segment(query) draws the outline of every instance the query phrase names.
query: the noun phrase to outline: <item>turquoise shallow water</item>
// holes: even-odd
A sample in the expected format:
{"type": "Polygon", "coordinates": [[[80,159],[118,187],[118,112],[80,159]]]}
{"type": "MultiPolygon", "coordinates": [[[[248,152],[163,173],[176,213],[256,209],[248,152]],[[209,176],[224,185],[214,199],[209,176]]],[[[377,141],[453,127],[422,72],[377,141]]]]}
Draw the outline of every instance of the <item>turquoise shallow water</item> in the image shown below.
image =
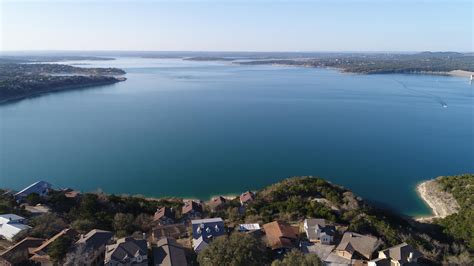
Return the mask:
{"type": "Polygon", "coordinates": [[[441,175],[474,172],[474,88],[463,78],[421,75],[354,75],[323,69],[264,66],[237,66],[229,63],[184,61],[173,59],[120,58],[115,61],[91,61],[91,65],[123,67],[127,72],[127,81],[108,86],[48,95],[0,106],[0,187],[18,188],[42,178],[59,187],[69,187],[89,191],[99,188],[110,193],[141,194],[151,196],[189,196],[206,198],[211,195],[237,193],[249,189],[257,189],[286,177],[300,175],[320,176],[351,189],[363,197],[383,204],[408,215],[425,214],[430,211],[417,196],[414,188],[418,182],[441,175]]]}

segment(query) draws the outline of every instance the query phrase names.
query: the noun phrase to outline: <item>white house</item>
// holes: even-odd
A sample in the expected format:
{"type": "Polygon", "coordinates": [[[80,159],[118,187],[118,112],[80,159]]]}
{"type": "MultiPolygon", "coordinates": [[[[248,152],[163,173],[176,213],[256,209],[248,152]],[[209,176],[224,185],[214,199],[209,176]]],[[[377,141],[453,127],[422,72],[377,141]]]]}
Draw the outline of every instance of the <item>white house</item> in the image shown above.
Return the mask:
{"type": "Polygon", "coordinates": [[[333,242],[336,231],[335,226],[331,225],[327,225],[325,219],[305,219],[304,224],[304,229],[308,238],[310,242],[319,242],[322,244],[330,245],[333,242]]]}
{"type": "Polygon", "coordinates": [[[50,183],[43,181],[39,181],[34,183],[23,189],[14,195],[14,196],[17,201],[21,201],[22,200],[29,195],[33,193],[35,193],[42,197],[46,196],[51,189],[52,185],[50,183]]]}
{"type": "Polygon", "coordinates": [[[2,237],[10,241],[12,241],[15,236],[21,232],[27,230],[31,228],[30,226],[26,225],[26,219],[20,216],[13,214],[2,214],[4,215],[0,215],[0,237],[2,237]]]}

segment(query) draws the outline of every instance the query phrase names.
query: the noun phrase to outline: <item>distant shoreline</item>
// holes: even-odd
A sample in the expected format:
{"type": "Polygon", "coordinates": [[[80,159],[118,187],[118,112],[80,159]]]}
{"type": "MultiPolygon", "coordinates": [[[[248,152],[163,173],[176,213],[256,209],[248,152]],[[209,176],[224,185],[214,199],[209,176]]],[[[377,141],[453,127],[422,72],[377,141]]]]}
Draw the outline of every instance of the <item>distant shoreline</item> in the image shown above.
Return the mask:
{"type": "Polygon", "coordinates": [[[431,208],[432,212],[432,216],[425,216],[415,217],[415,220],[422,222],[430,222],[434,219],[439,218],[445,218],[445,217],[458,212],[460,206],[451,194],[442,190],[439,186],[437,179],[441,178],[440,176],[436,179],[428,180],[418,184],[416,190],[421,199],[431,208]]]}

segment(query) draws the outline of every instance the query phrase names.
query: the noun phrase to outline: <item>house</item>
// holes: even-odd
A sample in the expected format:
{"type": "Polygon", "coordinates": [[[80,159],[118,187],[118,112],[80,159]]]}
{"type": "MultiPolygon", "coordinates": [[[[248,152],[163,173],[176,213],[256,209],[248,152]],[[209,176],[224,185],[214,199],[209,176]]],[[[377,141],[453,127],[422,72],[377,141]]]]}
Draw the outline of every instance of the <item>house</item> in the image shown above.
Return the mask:
{"type": "Polygon", "coordinates": [[[67,198],[76,200],[80,199],[81,195],[82,195],[80,191],[76,191],[71,189],[66,189],[64,192],[64,196],[67,198]]]}
{"type": "Polygon", "coordinates": [[[422,254],[407,243],[404,243],[397,245],[388,249],[383,250],[378,252],[378,258],[368,262],[368,266],[379,266],[383,265],[396,266],[404,265],[408,264],[417,263],[418,259],[422,257],[422,254]]]}
{"type": "Polygon", "coordinates": [[[346,259],[351,260],[353,259],[358,260],[370,260],[376,250],[380,244],[378,238],[372,236],[364,235],[352,232],[346,232],[338,246],[335,249],[335,254],[346,259]]]}
{"type": "Polygon", "coordinates": [[[28,260],[30,256],[30,250],[31,250],[41,245],[45,240],[40,238],[27,237],[22,240],[13,246],[6,250],[0,253],[0,266],[11,266],[16,265],[25,264],[28,260]]]}
{"type": "Polygon", "coordinates": [[[193,247],[196,253],[206,248],[210,241],[215,238],[226,234],[225,230],[223,218],[209,218],[211,219],[206,219],[192,220],[192,225],[193,247]]]}
{"type": "Polygon", "coordinates": [[[10,241],[12,241],[16,235],[31,228],[30,226],[26,225],[26,219],[20,216],[13,214],[2,214],[4,215],[0,215],[0,237],[4,238],[10,241]]]}
{"type": "Polygon", "coordinates": [[[220,210],[224,207],[225,207],[225,204],[227,201],[224,197],[220,196],[216,196],[218,197],[214,197],[209,201],[208,206],[209,206],[211,210],[215,211],[220,210]]]}
{"type": "Polygon", "coordinates": [[[105,246],[106,250],[104,262],[105,266],[131,265],[135,265],[144,266],[148,265],[148,252],[147,243],[145,239],[137,240],[131,237],[127,237],[119,239],[115,244],[105,246]]]}
{"type": "Polygon", "coordinates": [[[81,235],[78,241],[74,245],[74,249],[80,249],[82,254],[78,259],[81,261],[80,265],[99,265],[104,262],[105,254],[105,246],[111,242],[113,236],[112,232],[103,230],[93,229],[85,235],[81,235]]]}
{"type": "Polygon", "coordinates": [[[220,196],[216,196],[218,197],[213,197],[208,204],[208,205],[212,211],[214,211],[221,210],[224,206],[225,208],[225,204],[227,201],[224,197],[220,196]]]}
{"type": "Polygon", "coordinates": [[[327,224],[325,219],[304,219],[304,229],[306,233],[307,237],[310,242],[316,243],[320,243],[324,244],[329,245],[334,241],[334,237],[336,233],[336,229],[335,226],[327,224]]]}
{"type": "Polygon", "coordinates": [[[269,247],[273,250],[278,250],[283,251],[294,248],[297,240],[298,240],[298,229],[284,222],[278,221],[273,222],[262,225],[266,235],[266,241],[269,247]]]}
{"type": "Polygon", "coordinates": [[[255,194],[254,193],[250,191],[246,191],[240,195],[240,202],[242,206],[244,206],[251,202],[255,198],[255,194]]]}
{"type": "Polygon", "coordinates": [[[164,207],[162,207],[157,210],[154,215],[154,221],[161,225],[173,224],[175,221],[175,214],[172,208],[164,207]]]}
{"type": "Polygon", "coordinates": [[[50,246],[53,242],[61,237],[65,236],[69,237],[73,239],[77,237],[77,233],[75,230],[71,229],[65,229],[60,232],[51,238],[44,242],[38,247],[32,250],[31,252],[33,256],[29,259],[32,261],[37,264],[41,264],[42,266],[49,265],[53,265],[53,262],[48,254],[48,250],[50,246]]]}
{"type": "Polygon", "coordinates": [[[42,197],[47,196],[48,192],[51,190],[52,186],[50,183],[43,181],[39,181],[32,184],[18,192],[19,193],[14,194],[14,198],[18,201],[21,201],[29,195],[33,193],[35,193],[42,197]]]}
{"type": "Polygon", "coordinates": [[[202,208],[202,204],[192,200],[189,200],[184,202],[184,206],[182,208],[182,214],[185,219],[201,218],[203,210],[202,208]]]}
{"type": "Polygon", "coordinates": [[[177,243],[175,239],[165,237],[157,241],[157,246],[152,248],[153,260],[153,265],[160,266],[187,266],[187,262],[184,249],[181,245],[177,243]]]}
{"type": "Polygon", "coordinates": [[[253,223],[251,224],[239,224],[238,229],[239,232],[251,232],[261,230],[261,228],[259,224],[257,223],[253,223]]]}
{"type": "Polygon", "coordinates": [[[162,238],[163,237],[169,237],[173,238],[178,239],[178,238],[187,237],[188,234],[186,226],[182,223],[177,223],[179,224],[174,224],[162,225],[154,227],[152,231],[152,235],[153,239],[155,242],[162,238]]]}

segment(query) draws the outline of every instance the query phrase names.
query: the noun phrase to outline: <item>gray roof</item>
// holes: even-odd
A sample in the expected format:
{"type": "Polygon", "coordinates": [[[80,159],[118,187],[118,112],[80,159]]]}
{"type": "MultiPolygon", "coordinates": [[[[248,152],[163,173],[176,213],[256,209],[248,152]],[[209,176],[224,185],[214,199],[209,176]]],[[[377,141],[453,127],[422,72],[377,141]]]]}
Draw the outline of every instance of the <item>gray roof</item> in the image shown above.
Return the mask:
{"type": "Polygon", "coordinates": [[[43,181],[38,181],[28,186],[20,191],[14,195],[16,198],[19,197],[24,197],[32,193],[35,193],[42,194],[42,193],[45,189],[49,189],[51,188],[51,184],[47,182],[43,181]]]}
{"type": "Polygon", "coordinates": [[[403,243],[381,251],[382,252],[388,257],[394,260],[398,261],[402,263],[406,263],[408,262],[408,258],[411,252],[412,254],[412,258],[415,259],[422,257],[422,254],[411,246],[406,243],[403,243]]]}
{"type": "Polygon", "coordinates": [[[351,232],[345,232],[340,243],[336,248],[336,250],[344,250],[349,251],[352,249],[356,251],[367,259],[370,259],[371,256],[380,244],[379,240],[375,237],[366,235],[362,235],[357,233],[351,232]]]}
{"type": "Polygon", "coordinates": [[[0,222],[3,221],[8,221],[6,222],[14,221],[23,220],[26,218],[17,215],[15,214],[3,214],[1,215],[0,216],[0,222]]]}
{"type": "Polygon", "coordinates": [[[173,266],[186,266],[187,264],[184,248],[175,241],[177,240],[170,238],[161,238],[157,243],[157,247],[153,248],[154,265],[173,266]]]}
{"type": "Polygon", "coordinates": [[[105,245],[110,241],[113,236],[113,233],[109,231],[100,230],[96,229],[93,229],[85,235],[79,239],[76,243],[76,245],[84,244],[86,250],[91,249],[95,250],[105,245]]]}
{"type": "Polygon", "coordinates": [[[112,261],[120,262],[126,264],[127,264],[129,259],[138,256],[136,255],[146,256],[148,252],[147,248],[147,244],[146,240],[138,240],[128,237],[117,240],[117,243],[112,245],[107,245],[106,249],[105,260],[106,263],[112,261]]]}
{"type": "Polygon", "coordinates": [[[192,224],[203,224],[208,223],[223,222],[223,219],[218,217],[219,218],[213,218],[203,219],[191,220],[192,224]]]}
{"type": "Polygon", "coordinates": [[[333,250],[335,246],[333,245],[327,245],[319,243],[315,243],[313,244],[303,244],[301,248],[301,249],[304,253],[308,253],[315,254],[322,260],[320,261],[325,261],[328,256],[330,255],[333,250]]]}

